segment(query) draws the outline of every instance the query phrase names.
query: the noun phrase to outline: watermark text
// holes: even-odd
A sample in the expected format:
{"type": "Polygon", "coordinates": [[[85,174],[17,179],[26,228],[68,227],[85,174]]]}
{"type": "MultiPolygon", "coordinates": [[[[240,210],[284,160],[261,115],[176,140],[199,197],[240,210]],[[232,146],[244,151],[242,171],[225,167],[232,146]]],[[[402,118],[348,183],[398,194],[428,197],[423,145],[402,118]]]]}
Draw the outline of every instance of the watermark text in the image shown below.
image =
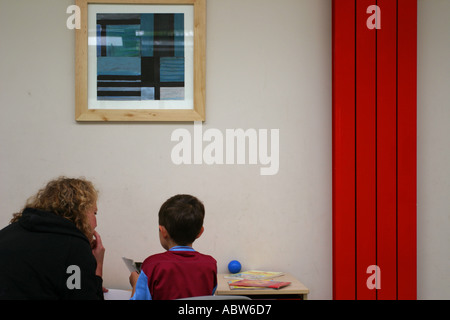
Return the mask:
{"type": "Polygon", "coordinates": [[[215,164],[220,165],[248,164],[253,165],[259,164],[264,166],[260,168],[260,175],[276,175],[279,170],[279,129],[246,129],[226,129],[224,134],[219,129],[211,128],[203,131],[203,127],[202,122],[194,122],[193,135],[189,130],[182,128],[173,131],[171,137],[171,141],[179,142],[173,148],[171,154],[172,162],[177,165],[206,164],[211,165],[215,164]],[[270,132],[270,142],[269,139],[269,130],[270,132]]]}

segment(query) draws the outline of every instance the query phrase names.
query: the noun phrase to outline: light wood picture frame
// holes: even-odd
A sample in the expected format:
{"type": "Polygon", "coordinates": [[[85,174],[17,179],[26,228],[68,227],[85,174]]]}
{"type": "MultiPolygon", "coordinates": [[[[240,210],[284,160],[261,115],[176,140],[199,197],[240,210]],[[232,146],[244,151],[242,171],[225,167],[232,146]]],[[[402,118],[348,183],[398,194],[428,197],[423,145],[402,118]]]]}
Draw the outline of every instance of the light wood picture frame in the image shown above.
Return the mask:
{"type": "Polygon", "coordinates": [[[97,121],[103,122],[112,121],[205,121],[205,98],[206,0],[76,0],[76,5],[80,8],[81,18],[81,28],[76,31],[76,76],[75,119],[80,122],[97,121]]]}

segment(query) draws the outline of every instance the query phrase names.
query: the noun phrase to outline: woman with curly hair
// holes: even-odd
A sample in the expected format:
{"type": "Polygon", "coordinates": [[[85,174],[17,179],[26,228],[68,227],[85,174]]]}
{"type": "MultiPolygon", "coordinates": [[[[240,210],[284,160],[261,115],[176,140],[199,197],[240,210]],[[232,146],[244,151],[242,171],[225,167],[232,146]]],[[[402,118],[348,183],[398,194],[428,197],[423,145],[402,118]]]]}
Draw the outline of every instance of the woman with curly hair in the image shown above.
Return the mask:
{"type": "Polygon", "coordinates": [[[98,193],[91,182],[83,179],[74,179],[62,177],[51,181],[35,195],[28,200],[23,210],[13,215],[10,225],[0,231],[0,299],[103,299],[102,278],[103,260],[105,251],[100,236],[95,230],[96,226],[97,202],[98,193]]]}

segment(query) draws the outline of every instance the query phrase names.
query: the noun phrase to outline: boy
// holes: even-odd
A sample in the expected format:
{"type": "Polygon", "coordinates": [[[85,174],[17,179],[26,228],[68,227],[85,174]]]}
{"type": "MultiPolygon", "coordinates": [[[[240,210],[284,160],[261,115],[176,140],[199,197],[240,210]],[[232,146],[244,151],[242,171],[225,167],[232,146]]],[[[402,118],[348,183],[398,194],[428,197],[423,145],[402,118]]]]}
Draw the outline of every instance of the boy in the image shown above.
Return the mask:
{"type": "Polygon", "coordinates": [[[165,202],[161,207],[159,213],[159,235],[161,244],[167,251],[163,253],[153,255],[144,260],[140,274],[133,272],[130,276],[130,283],[133,288],[131,300],[170,300],[198,296],[213,295],[217,285],[217,263],[213,257],[196,252],[192,247],[193,242],[204,232],[203,223],[205,212],[203,204],[196,198],[190,195],[176,195],[165,202]]]}

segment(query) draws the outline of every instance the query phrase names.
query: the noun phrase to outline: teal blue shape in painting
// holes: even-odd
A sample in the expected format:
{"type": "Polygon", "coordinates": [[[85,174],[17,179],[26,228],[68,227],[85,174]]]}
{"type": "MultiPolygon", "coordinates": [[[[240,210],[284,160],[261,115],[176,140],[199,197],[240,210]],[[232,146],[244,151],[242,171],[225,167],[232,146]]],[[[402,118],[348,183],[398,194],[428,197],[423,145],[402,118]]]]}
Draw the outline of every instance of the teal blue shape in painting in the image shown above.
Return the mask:
{"type": "Polygon", "coordinates": [[[154,14],[141,14],[140,39],[141,37],[141,57],[153,57],[154,30],[154,14]]]}
{"type": "Polygon", "coordinates": [[[96,31],[97,35],[96,39],[97,53],[97,57],[100,57],[101,55],[101,26],[97,24],[96,27],[96,31]]]}
{"type": "Polygon", "coordinates": [[[107,57],[140,57],[141,46],[140,33],[140,25],[108,25],[106,29],[106,37],[107,57]]]}
{"type": "Polygon", "coordinates": [[[137,76],[141,75],[141,59],[138,57],[98,57],[97,62],[97,75],[108,75],[131,76],[137,76]]]}
{"type": "Polygon", "coordinates": [[[182,13],[177,13],[179,14],[174,14],[174,28],[175,54],[176,57],[184,57],[185,38],[184,19],[184,14],[182,13]]]}
{"type": "Polygon", "coordinates": [[[185,59],[178,57],[162,57],[160,60],[160,82],[184,82],[185,74],[185,59]]]}

